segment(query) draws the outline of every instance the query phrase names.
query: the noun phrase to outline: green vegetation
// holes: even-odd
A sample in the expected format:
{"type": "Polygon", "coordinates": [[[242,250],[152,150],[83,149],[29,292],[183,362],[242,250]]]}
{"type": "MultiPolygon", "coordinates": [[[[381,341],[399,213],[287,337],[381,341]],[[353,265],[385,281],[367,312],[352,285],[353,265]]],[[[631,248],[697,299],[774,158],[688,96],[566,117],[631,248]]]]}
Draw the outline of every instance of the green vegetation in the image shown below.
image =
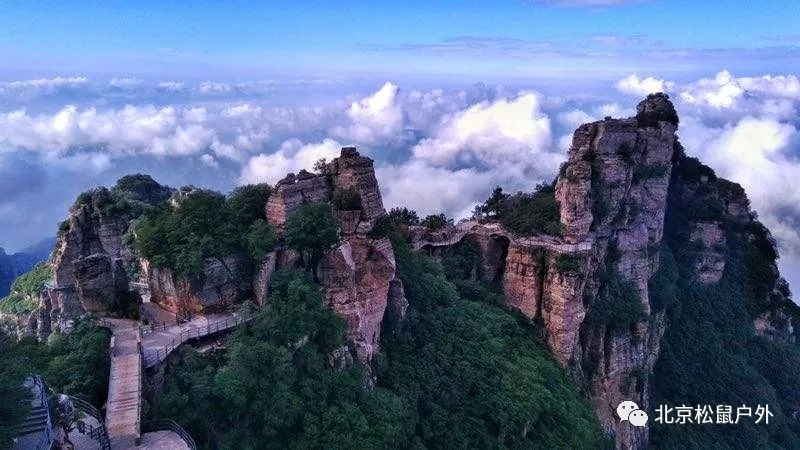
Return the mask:
{"type": "Polygon", "coordinates": [[[265,260],[268,253],[275,247],[276,241],[276,235],[273,229],[266,220],[258,219],[251,224],[245,237],[248,251],[253,261],[257,264],[265,260]]]}
{"type": "Polygon", "coordinates": [[[639,184],[650,179],[663,177],[667,173],[668,167],[662,164],[641,164],[634,167],[632,178],[632,184],[639,184]]]}
{"type": "Polygon", "coordinates": [[[414,430],[404,448],[601,448],[600,431],[593,414],[571,386],[543,343],[537,340],[526,320],[489,304],[485,296],[479,302],[460,299],[445,275],[445,270],[454,278],[470,278],[475,263],[473,251],[467,247],[444,258],[444,270],[422,254],[412,253],[406,243],[398,242],[396,256],[400,277],[403,281],[410,306],[406,320],[396,329],[384,329],[381,342],[385,351],[377,361],[379,385],[404,398],[408,404],[416,405],[414,430]]]}
{"type": "Polygon", "coordinates": [[[519,192],[514,195],[503,194],[501,187],[496,187],[491,196],[483,205],[479,205],[476,209],[476,216],[497,219],[505,226],[514,232],[526,235],[544,234],[557,236],[561,235],[562,229],[560,221],[560,206],[555,197],[555,181],[550,184],[538,184],[533,193],[527,193],[519,192]]]}
{"type": "Polygon", "coordinates": [[[556,269],[562,272],[578,272],[581,267],[582,259],[581,255],[577,254],[562,254],[557,257],[555,265],[556,269]]]}
{"type": "Polygon", "coordinates": [[[603,278],[603,284],[585,319],[586,324],[604,324],[613,329],[628,329],[640,321],[647,319],[647,315],[637,292],[635,284],[631,281],[623,279],[615,267],[608,267],[603,278]]]}
{"type": "Polygon", "coordinates": [[[38,309],[39,303],[36,297],[39,292],[43,290],[46,282],[52,278],[52,271],[48,265],[44,262],[40,262],[31,270],[21,275],[15,279],[11,286],[11,293],[0,300],[0,312],[12,314],[28,314],[38,309]]]}
{"type": "MultiPolygon", "coordinates": [[[[572,387],[544,344],[536,338],[525,319],[492,305],[481,295],[490,289],[473,280],[479,288],[474,301],[464,299],[448,277],[467,281],[476,275],[476,250],[465,244],[444,259],[444,269],[424,254],[413,252],[401,235],[392,233],[399,276],[403,281],[410,304],[406,321],[382,327],[381,352],[372,359],[378,385],[370,389],[363,387],[367,369],[356,362],[346,363],[340,352],[345,342],[344,321],[324,306],[321,290],[306,273],[296,271],[276,273],[269,301],[253,320],[233,333],[227,350],[202,357],[190,349],[178,350],[183,362],[167,370],[164,394],[152,408],[153,418],[173,418],[187,428],[203,448],[334,448],[608,448],[593,413],[572,387]]],[[[403,213],[388,214],[387,222],[401,226],[403,213]]]]}
{"type": "Polygon", "coordinates": [[[299,211],[287,220],[285,232],[285,239],[288,246],[300,252],[304,265],[308,271],[313,272],[316,280],[316,267],[323,257],[325,252],[335,247],[339,241],[339,231],[338,226],[332,214],[330,205],[323,203],[300,204],[299,211]]]}
{"type": "Polygon", "coordinates": [[[332,201],[334,208],[341,211],[351,211],[360,210],[362,207],[362,200],[358,191],[354,188],[348,188],[344,189],[337,189],[333,192],[332,201]]]}
{"type": "Polygon", "coordinates": [[[271,192],[271,188],[268,184],[263,183],[259,184],[251,184],[238,187],[229,194],[226,200],[226,209],[231,220],[235,223],[245,225],[250,224],[260,219],[266,219],[264,209],[271,192]]]}
{"type": "Polygon", "coordinates": [[[98,408],[102,407],[106,400],[109,366],[108,350],[110,335],[106,330],[96,327],[92,318],[86,317],[75,321],[73,330],[63,334],[53,334],[45,344],[29,337],[15,343],[0,330],[0,352],[3,356],[3,364],[0,364],[0,394],[4,400],[0,404],[0,447],[8,448],[9,441],[13,436],[14,426],[27,415],[29,406],[24,400],[28,397],[30,391],[23,387],[24,378],[32,373],[41,375],[48,388],[58,393],[65,393],[88,401],[98,408]]]}
{"type": "Polygon", "coordinates": [[[10,314],[24,315],[35,311],[39,305],[38,301],[25,295],[13,293],[1,299],[0,300],[0,312],[10,314]]]}
{"type": "Polygon", "coordinates": [[[52,278],[52,269],[44,262],[40,262],[30,271],[17,277],[11,286],[11,291],[21,294],[35,295],[42,291],[46,282],[52,278]]]}
{"type": "Polygon", "coordinates": [[[453,225],[453,220],[446,217],[445,214],[439,214],[437,215],[428,215],[422,220],[420,224],[426,227],[431,230],[438,230],[443,228],[448,225],[453,225]]]}
{"type": "Polygon", "coordinates": [[[181,350],[182,363],[170,370],[166,378],[165,393],[153,407],[154,417],[175,419],[187,428],[202,448],[238,449],[243,448],[277,449],[292,448],[395,448],[402,442],[404,426],[410,419],[409,404],[381,387],[371,391],[363,388],[363,368],[358,365],[338,370],[329,355],[344,344],[344,322],[324,305],[320,288],[301,272],[284,272],[276,274],[269,302],[265,308],[258,311],[251,322],[237,330],[232,337],[227,352],[202,359],[191,349],[181,350]]]}
{"type": "Polygon", "coordinates": [[[416,212],[405,208],[392,208],[387,215],[379,217],[373,229],[369,232],[369,236],[373,238],[381,238],[391,236],[402,236],[404,240],[410,240],[410,234],[408,231],[408,226],[415,226],[420,224],[420,220],[416,212]]]}
{"type": "Polygon", "coordinates": [[[630,164],[633,163],[633,148],[630,143],[626,142],[622,142],[619,146],[617,150],[617,154],[626,162],[630,164]]]}
{"type": "MultiPolygon", "coordinates": [[[[129,218],[135,218],[163,204],[169,197],[172,191],[169,187],[163,186],[154,181],[149,175],[136,174],[134,175],[127,175],[119,179],[111,190],[104,187],[99,187],[79,194],[72,208],[88,207],[92,217],[99,218],[125,216],[129,218]]],[[[66,226],[62,224],[59,229],[66,231],[66,226]]]]}
{"type": "Polygon", "coordinates": [[[29,399],[30,391],[22,385],[29,372],[27,359],[20,349],[4,332],[0,329],[0,352],[3,356],[3,364],[0,364],[0,396],[4,399],[0,403],[0,448],[11,448],[11,442],[15,435],[15,428],[29,413],[29,399]]]}
{"type": "Polygon", "coordinates": [[[665,121],[673,124],[677,126],[679,123],[679,117],[671,102],[669,102],[669,96],[664,93],[649,94],[646,100],[648,103],[658,105],[657,109],[638,112],[636,116],[638,126],[643,127],[657,127],[659,121],[665,121]]]}
{"type": "MultiPolygon", "coordinates": [[[[661,353],[653,374],[653,405],[747,405],[753,407],[767,404],[774,415],[767,426],[748,420],[733,426],[711,424],[651,427],[653,448],[796,448],[800,438],[800,422],[792,417],[800,403],[800,374],[797,369],[800,358],[797,345],[784,344],[753,336],[753,317],[777,307],[770,294],[784,286],[772,269],[777,253],[768,231],[758,222],[740,221],[719,211],[712,211],[725,230],[727,244],[725,272],[718,283],[708,286],[697,284],[693,272],[699,253],[689,242],[691,222],[704,220],[710,214],[699,206],[728,195],[744,195],[737,187],[714,176],[713,171],[693,158],[686,158],[681,152],[673,173],[668,203],[667,220],[659,270],[650,281],[651,308],[666,311],[669,326],[662,341],[661,353]]],[[[798,308],[789,301],[781,300],[783,309],[795,318],[798,308]]],[[[784,290],[782,299],[788,297],[788,290],[784,290]]]]}
{"type": "Polygon", "coordinates": [[[275,243],[274,232],[266,222],[263,209],[270,192],[269,185],[247,185],[236,189],[227,198],[218,192],[185,187],[175,198],[175,205],[165,205],[147,212],[134,226],[138,251],[156,266],[171,269],[176,275],[192,279],[198,277],[203,271],[205,258],[222,259],[235,254],[248,252],[254,262],[260,262],[275,243]]]}
{"type": "Polygon", "coordinates": [[[120,178],[110,192],[114,196],[120,197],[132,202],[138,202],[153,206],[164,203],[168,199],[172,192],[171,188],[159,184],[148,175],[139,173],[131,175],[127,175],[120,178]]]}

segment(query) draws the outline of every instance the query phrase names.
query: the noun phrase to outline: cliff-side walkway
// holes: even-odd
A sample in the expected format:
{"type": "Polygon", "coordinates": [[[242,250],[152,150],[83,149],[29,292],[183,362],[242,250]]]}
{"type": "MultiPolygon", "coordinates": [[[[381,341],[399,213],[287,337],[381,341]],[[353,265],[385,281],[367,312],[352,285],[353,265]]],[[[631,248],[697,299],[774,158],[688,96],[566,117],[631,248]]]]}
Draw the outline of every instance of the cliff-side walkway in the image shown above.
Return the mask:
{"type": "Polygon", "coordinates": [[[156,430],[142,435],[141,416],[142,378],[144,368],[152,366],[164,360],[169,353],[188,340],[205,336],[229,329],[250,319],[250,315],[235,313],[199,315],[184,323],[163,324],[159,326],[142,327],[134,320],[105,318],[101,322],[113,332],[111,351],[111,366],[109,378],[109,390],[105,423],[112,449],[131,449],[194,448],[194,443],[187,445],[188,440],[173,430],[156,430]]]}
{"type": "Polygon", "coordinates": [[[219,314],[199,315],[186,322],[178,324],[144,327],[142,341],[142,349],[145,367],[151,367],[162,361],[176,348],[190,339],[194,339],[229,329],[249,320],[252,316],[239,313],[221,313],[219,314]]]}
{"type": "Polygon", "coordinates": [[[419,250],[425,247],[445,247],[454,245],[469,235],[479,235],[503,237],[523,245],[533,247],[543,247],[561,253],[567,253],[591,250],[594,243],[594,237],[590,236],[582,242],[576,243],[567,243],[557,238],[549,236],[517,236],[498,223],[481,223],[474,220],[461,222],[454,227],[454,232],[448,235],[443,235],[440,239],[430,240],[414,240],[411,247],[415,250],[419,250]]]}
{"type": "Polygon", "coordinates": [[[109,378],[109,386],[105,425],[111,442],[112,449],[126,449],[134,446],[140,437],[141,392],[142,382],[142,358],[139,346],[141,336],[138,322],[132,320],[107,318],[102,321],[113,332],[111,350],[111,364],[109,378]]]}

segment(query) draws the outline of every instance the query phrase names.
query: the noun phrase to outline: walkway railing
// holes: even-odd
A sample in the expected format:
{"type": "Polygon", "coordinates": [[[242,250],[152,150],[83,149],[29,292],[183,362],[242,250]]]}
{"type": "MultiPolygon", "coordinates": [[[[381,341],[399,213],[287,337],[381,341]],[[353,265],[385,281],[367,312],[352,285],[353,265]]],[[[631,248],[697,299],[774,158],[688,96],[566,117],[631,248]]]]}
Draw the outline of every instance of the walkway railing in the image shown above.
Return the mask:
{"type": "Polygon", "coordinates": [[[144,351],[144,366],[148,368],[153,366],[162,361],[176,348],[188,340],[197,338],[212,334],[231,328],[248,321],[253,317],[250,313],[246,315],[238,315],[209,323],[204,326],[194,326],[190,328],[184,329],[177,335],[173,336],[171,342],[165,346],[154,351],[144,351]]]}
{"type": "Polygon", "coordinates": [[[184,314],[176,317],[175,319],[166,321],[154,321],[148,324],[141,325],[139,326],[141,334],[144,335],[149,334],[156,331],[166,331],[167,328],[173,326],[183,324],[191,320],[191,316],[188,314],[184,314]]]}
{"type": "Polygon", "coordinates": [[[413,244],[413,248],[416,250],[420,249],[426,246],[447,246],[452,245],[458,242],[476,226],[478,222],[470,221],[464,221],[466,222],[461,222],[454,227],[455,231],[451,236],[444,240],[429,241],[421,240],[413,244]]]}
{"type": "Polygon", "coordinates": [[[180,436],[181,438],[187,445],[190,450],[194,450],[198,449],[194,440],[185,429],[175,422],[171,420],[155,420],[142,423],[142,433],[168,430],[174,432],[180,436]]]}
{"type": "Polygon", "coordinates": [[[74,289],[75,285],[71,283],[67,284],[57,285],[53,279],[49,279],[44,282],[44,287],[48,289],[54,289],[61,290],[70,289],[74,289]]]}
{"type": "Polygon", "coordinates": [[[69,396],[73,406],[81,412],[94,418],[99,425],[95,426],[82,420],[77,420],[76,427],[79,432],[99,442],[101,450],[110,450],[111,446],[104,423],[104,419],[100,412],[91,404],[81,399],[75,397],[69,396]]]}
{"type": "Polygon", "coordinates": [[[36,450],[48,450],[52,447],[53,443],[52,423],[50,413],[48,398],[43,381],[39,375],[32,376],[34,385],[38,392],[37,394],[40,400],[40,406],[43,407],[46,413],[46,427],[36,446],[36,450]]]}

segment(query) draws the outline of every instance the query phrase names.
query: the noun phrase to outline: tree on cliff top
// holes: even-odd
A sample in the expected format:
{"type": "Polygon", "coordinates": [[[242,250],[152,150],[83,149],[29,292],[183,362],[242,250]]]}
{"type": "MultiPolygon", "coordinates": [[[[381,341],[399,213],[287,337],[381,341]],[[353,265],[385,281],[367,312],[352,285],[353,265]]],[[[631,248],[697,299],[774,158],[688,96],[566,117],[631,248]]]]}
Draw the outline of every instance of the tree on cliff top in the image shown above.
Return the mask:
{"type": "Polygon", "coordinates": [[[339,241],[339,233],[338,226],[332,214],[330,205],[324,203],[301,204],[298,212],[287,220],[285,232],[286,245],[300,252],[303,259],[303,263],[306,269],[314,274],[315,281],[317,281],[316,268],[327,250],[332,249],[339,241]]]}

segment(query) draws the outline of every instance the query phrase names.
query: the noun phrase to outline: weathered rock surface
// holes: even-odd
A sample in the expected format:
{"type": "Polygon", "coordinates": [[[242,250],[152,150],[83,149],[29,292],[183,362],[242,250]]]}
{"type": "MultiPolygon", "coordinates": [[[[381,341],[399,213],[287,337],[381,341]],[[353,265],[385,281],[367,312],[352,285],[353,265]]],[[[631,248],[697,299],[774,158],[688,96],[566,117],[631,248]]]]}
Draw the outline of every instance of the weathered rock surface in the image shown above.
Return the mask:
{"type": "Polygon", "coordinates": [[[124,266],[126,260],[133,258],[134,249],[123,242],[123,235],[127,232],[131,218],[128,214],[107,215],[102,212],[102,203],[108,199],[110,193],[104,188],[98,188],[90,193],[84,201],[79,200],[70,210],[70,214],[58,238],[55,250],[50,262],[54,274],[53,283],[48,290],[57,318],[54,324],[65,323],[85,312],[107,314],[129,298],[127,275],[124,266]]]}
{"type": "Polygon", "coordinates": [[[358,360],[365,363],[370,361],[373,355],[377,353],[380,328],[390,295],[391,285],[400,282],[394,277],[396,268],[392,246],[387,238],[375,240],[360,236],[352,236],[333,251],[328,254],[322,264],[322,276],[326,301],[331,308],[346,321],[348,339],[354,346],[358,360]]]}
{"type": "Polygon", "coordinates": [[[698,223],[693,223],[690,238],[690,242],[702,244],[702,252],[695,267],[698,281],[704,284],[712,284],[718,282],[722,277],[725,266],[725,258],[726,240],[724,232],[721,228],[719,223],[713,222],[700,222],[698,223]]]}
{"type": "Polygon", "coordinates": [[[219,311],[237,302],[250,288],[250,282],[241,272],[243,264],[237,257],[228,257],[223,260],[208,258],[204,261],[204,268],[202,273],[195,281],[175,276],[169,269],[155,267],[145,262],[143,266],[145,275],[151,292],[151,301],[178,315],[219,311]]]}
{"type": "MultiPolygon", "coordinates": [[[[304,203],[330,202],[335,189],[355,189],[360,196],[362,208],[357,215],[360,222],[368,222],[358,230],[364,233],[371,228],[377,218],[386,213],[374,171],[373,161],[369,158],[362,156],[352,147],[342,148],[341,156],[328,163],[320,174],[312,174],[302,170],[299,175],[290,174],[276,184],[266,206],[265,213],[269,222],[279,227],[283,226],[288,218],[297,212],[300,205],[304,203]]],[[[339,219],[343,220],[344,228],[349,231],[358,229],[359,225],[354,225],[355,217],[340,211],[339,219]]]]}
{"type": "MultiPolygon", "coordinates": [[[[330,202],[336,190],[354,189],[359,195],[362,209],[350,211],[333,210],[333,214],[340,227],[341,243],[336,249],[328,253],[321,263],[318,271],[321,275],[326,303],[347,322],[347,335],[357,359],[363,363],[369,363],[378,350],[381,325],[389,304],[389,313],[396,319],[404,316],[407,305],[401,282],[397,277],[393,248],[388,239],[371,239],[367,235],[379,217],[385,214],[372,160],[359,154],[355,148],[342,148],[341,156],[328,163],[319,175],[302,172],[297,176],[291,174],[276,184],[265,209],[269,222],[281,228],[303,203],[330,202]]],[[[290,249],[283,249],[276,254],[276,268],[295,267],[299,259],[298,253],[290,249]]]]}
{"type": "MultiPolygon", "coordinates": [[[[576,381],[589,389],[595,409],[608,435],[614,437],[619,448],[644,448],[647,444],[648,428],[629,427],[616,418],[615,407],[624,400],[633,400],[648,411],[649,393],[647,378],[657,360],[664,323],[663,313],[649,314],[648,281],[658,267],[658,249],[662,239],[675,139],[676,124],[669,120],[671,105],[661,96],[644,100],[639,106],[640,118],[611,119],[583,125],[575,132],[567,161],[561,168],[554,193],[560,204],[562,238],[515,236],[496,223],[477,226],[467,235],[481,251],[481,270],[489,278],[500,269],[507,305],[519,310],[534,322],[541,324],[543,334],[556,359],[572,373],[576,381]],[[586,320],[608,280],[608,273],[632,284],[648,318],[627,329],[610,329],[607,325],[586,320]]],[[[446,229],[441,236],[418,236],[417,239],[448,241],[446,229]]]]}
{"type": "Polygon", "coordinates": [[[277,252],[273,251],[268,254],[265,261],[260,264],[253,279],[253,294],[256,304],[263,305],[266,303],[269,293],[269,286],[272,276],[276,270],[277,258],[277,252]]]}

